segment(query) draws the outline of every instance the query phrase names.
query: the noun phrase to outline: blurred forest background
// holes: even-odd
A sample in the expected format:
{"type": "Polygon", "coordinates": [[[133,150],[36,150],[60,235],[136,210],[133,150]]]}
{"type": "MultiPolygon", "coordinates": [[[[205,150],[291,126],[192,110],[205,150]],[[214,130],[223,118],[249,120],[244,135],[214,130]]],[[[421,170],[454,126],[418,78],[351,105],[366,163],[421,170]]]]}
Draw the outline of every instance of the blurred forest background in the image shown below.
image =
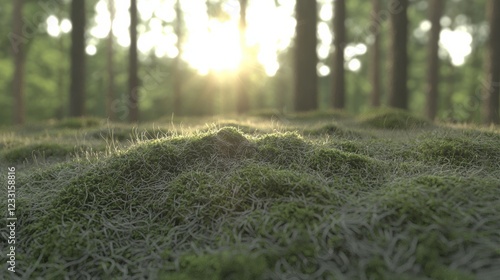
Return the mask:
{"type": "Polygon", "coordinates": [[[3,2],[0,8],[0,89],[0,125],[6,125],[69,117],[92,116],[123,122],[151,121],[162,117],[245,113],[252,112],[282,112],[339,109],[355,114],[362,113],[374,107],[387,106],[410,110],[416,114],[445,121],[498,123],[500,64],[500,1],[434,0],[350,0],[125,0],[14,0],[3,2]]]}

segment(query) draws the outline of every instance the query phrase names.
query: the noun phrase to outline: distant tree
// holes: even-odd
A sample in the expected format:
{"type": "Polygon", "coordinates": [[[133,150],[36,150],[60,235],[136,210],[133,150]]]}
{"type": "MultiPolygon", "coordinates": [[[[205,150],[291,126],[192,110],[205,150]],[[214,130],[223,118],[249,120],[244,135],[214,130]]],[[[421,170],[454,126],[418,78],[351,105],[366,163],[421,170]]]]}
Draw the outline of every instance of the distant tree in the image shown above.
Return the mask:
{"type": "MultiPolygon", "coordinates": [[[[24,81],[25,51],[24,42],[20,42],[16,43],[12,40],[12,49],[14,60],[13,92],[14,101],[13,116],[14,124],[23,125],[25,120],[24,97],[24,81]]],[[[15,37],[22,38],[22,15],[24,0],[14,0],[13,11],[13,21],[11,38],[15,37]]]]}
{"type": "Polygon", "coordinates": [[[407,52],[408,30],[408,15],[407,17],[408,0],[390,0],[389,4],[391,16],[391,36],[390,59],[391,66],[389,84],[389,106],[397,108],[406,109],[408,108],[408,92],[407,88],[408,68],[408,56],[407,52]]]}
{"type": "Polygon", "coordinates": [[[182,106],[182,92],[183,76],[181,66],[182,45],[183,31],[182,29],[183,25],[183,21],[181,5],[181,1],[177,0],[175,5],[176,17],[175,32],[177,36],[177,45],[178,53],[174,61],[174,78],[173,83],[174,91],[173,95],[174,97],[173,106],[173,110],[174,114],[181,115],[182,106]]]}
{"type": "Polygon", "coordinates": [[[317,2],[314,0],[297,0],[295,8],[296,26],[296,33],[294,51],[295,62],[294,69],[295,73],[294,80],[294,105],[296,111],[305,111],[317,109],[317,100],[318,96],[317,89],[317,68],[318,59],[316,50],[317,44],[317,2]]]}
{"type": "Polygon", "coordinates": [[[129,120],[131,123],[138,122],[139,116],[139,110],[138,106],[139,92],[138,67],[137,40],[137,25],[138,21],[137,12],[137,0],[131,0],[130,5],[130,37],[129,60],[129,120]]]}
{"type": "Polygon", "coordinates": [[[85,107],[85,73],[86,69],[85,52],[85,29],[86,23],[85,4],[85,0],[73,0],[71,3],[71,20],[72,24],[71,39],[71,48],[70,59],[71,63],[70,78],[70,107],[69,114],[73,117],[79,117],[84,115],[85,107]]]}
{"type": "Polygon", "coordinates": [[[500,1],[496,0],[489,0],[488,3],[489,24],[490,30],[488,46],[488,57],[487,61],[488,63],[486,75],[486,90],[484,106],[484,122],[498,124],[500,123],[499,108],[500,104],[500,1]]]}
{"type": "Polygon", "coordinates": [[[346,36],[345,20],[346,18],[346,5],[345,0],[336,0],[334,6],[333,26],[334,36],[334,46],[335,50],[333,58],[333,69],[332,73],[333,79],[333,90],[332,99],[334,108],[343,109],[345,106],[345,69],[344,65],[345,61],[344,56],[344,50],[347,43],[346,36]]]}
{"type": "Polygon", "coordinates": [[[370,77],[372,89],[371,96],[371,103],[372,107],[379,107],[381,103],[380,99],[381,99],[380,71],[381,67],[380,66],[380,46],[381,40],[380,29],[381,27],[378,21],[377,16],[381,9],[381,5],[380,0],[372,0],[372,21],[371,30],[373,37],[373,44],[371,48],[371,54],[370,77]]]}
{"type": "Polygon", "coordinates": [[[112,26],[114,19],[115,15],[115,11],[114,0],[108,0],[108,9],[110,13],[110,20],[111,24],[110,29],[107,40],[107,67],[108,85],[108,89],[106,99],[106,109],[108,117],[111,121],[115,119],[115,113],[112,108],[112,104],[114,100],[115,96],[114,91],[114,59],[113,61],[114,51],[113,47],[114,41],[114,36],[112,26]]]}
{"type": "Polygon", "coordinates": [[[429,19],[431,23],[430,37],[428,43],[427,80],[426,95],[427,117],[432,120],[434,120],[436,116],[438,108],[438,95],[439,73],[440,66],[438,53],[439,49],[439,41],[441,29],[440,20],[444,10],[445,2],[444,0],[429,0],[429,19]]]}
{"type": "Polygon", "coordinates": [[[239,23],[240,35],[240,46],[242,57],[242,62],[239,69],[237,84],[238,91],[237,106],[237,111],[239,114],[247,112],[249,108],[248,87],[248,73],[247,69],[248,58],[248,54],[246,38],[246,30],[247,26],[246,17],[246,13],[248,0],[240,0],[240,19],[239,23]]]}

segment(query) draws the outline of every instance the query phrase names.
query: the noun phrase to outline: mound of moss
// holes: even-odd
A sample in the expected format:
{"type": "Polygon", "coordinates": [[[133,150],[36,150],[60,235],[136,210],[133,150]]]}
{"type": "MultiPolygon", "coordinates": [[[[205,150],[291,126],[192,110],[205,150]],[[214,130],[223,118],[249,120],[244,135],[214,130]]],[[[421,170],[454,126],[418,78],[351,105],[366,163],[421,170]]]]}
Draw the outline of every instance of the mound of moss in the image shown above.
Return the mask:
{"type": "Polygon", "coordinates": [[[409,129],[420,128],[425,127],[430,125],[430,123],[424,119],[415,116],[403,110],[391,109],[384,109],[373,112],[361,117],[361,123],[370,127],[378,129],[409,129]]]}
{"type": "Polygon", "coordinates": [[[312,149],[311,145],[306,142],[302,136],[295,132],[285,132],[283,133],[277,133],[267,134],[257,139],[256,143],[258,152],[258,159],[265,162],[274,164],[285,167],[289,167],[294,166],[301,169],[300,165],[303,163],[307,153],[312,149]]]}
{"type": "Polygon", "coordinates": [[[417,151],[420,152],[420,159],[424,161],[433,162],[441,164],[449,164],[461,166],[468,166],[477,165],[492,166],[500,160],[500,146],[498,145],[498,141],[481,138],[472,139],[465,136],[440,136],[426,135],[422,140],[418,142],[417,151]]]}
{"type": "Polygon", "coordinates": [[[384,164],[376,160],[366,156],[343,151],[333,148],[330,149],[326,148],[320,148],[322,149],[317,149],[309,156],[308,163],[309,168],[318,172],[327,177],[345,177],[353,180],[359,183],[361,182],[365,182],[369,183],[380,178],[383,174],[385,169],[384,164]]]}
{"type": "Polygon", "coordinates": [[[61,128],[77,129],[95,127],[100,125],[102,121],[98,118],[85,117],[81,117],[79,118],[68,118],[64,119],[56,124],[56,127],[61,128]]]}
{"type": "MultiPolygon", "coordinates": [[[[137,142],[126,148],[85,160],[66,162],[20,176],[18,219],[20,223],[19,235],[30,237],[19,241],[18,258],[29,265],[30,274],[19,277],[48,279],[94,277],[106,279],[138,278],[153,279],[401,279],[485,279],[499,271],[494,267],[499,256],[498,246],[499,178],[491,172],[498,164],[497,134],[456,133],[452,136],[442,132],[408,139],[336,139],[332,137],[312,137],[294,132],[254,133],[252,126],[239,127],[237,123],[226,122],[210,129],[137,142]],[[447,164],[451,161],[471,171],[465,175],[456,166],[447,164]],[[473,165],[462,165],[472,159],[473,165]]],[[[336,134],[344,128],[340,125],[310,125],[306,129],[324,129],[317,135],[336,134]]],[[[407,135],[412,131],[395,132],[407,135]]]]}
{"type": "Polygon", "coordinates": [[[249,252],[230,251],[223,251],[212,254],[198,255],[191,254],[182,256],[179,262],[179,267],[182,272],[161,273],[159,279],[185,280],[196,279],[218,280],[221,279],[248,280],[261,279],[265,273],[271,266],[264,256],[249,252]]]}
{"type": "Polygon", "coordinates": [[[12,148],[7,150],[2,153],[4,159],[11,163],[20,163],[26,160],[30,161],[34,158],[44,158],[42,159],[61,158],[65,157],[75,152],[75,148],[73,146],[65,144],[47,143],[38,143],[34,144],[29,144],[12,148]]]}
{"type": "Polygon", "coordinates": [[[304,129],[303,132],[304,135],[319,136],[328,135],[340,138],[346,138],[359,139],[368,136],[368,135],[357,132],[353,130],[347,129],[337,124],[333,123],[327,123],[325,124],[315,125],[309,128],[304,129]]]}
{"type": "Polygon", "coordinates": [[[126,126],[115,126],[108,128],[100,128],[91,130],[85,133],[85,135],[93,139],[101,139],[118,141],[135,140],[149,140],[172,136],[172,133],[169,131],[164,132],[159,130],[155,131],[147,129],[139,129],[126,126]]]}
{"type": "Polygon", "coordinates": [[[369,199],[374,201],[377,209],[383,209],[386,213],[380,222],[386,224],[393,224],[411,231],[410,235],[416,238],[414,250],[417,264],[421,265],[424,274],[433,279],[475,279],[470,273],[489,269],[494,256],[498,256],[499,251],[490,246],[490,242],[498,242],[495,236],[495,229],[500,228],[500,223],[491,219],[500,209],[498,202],[500,192],[498,180],[425,175],[389,184],[372,195],[369,199]],[[484,252],[480,255],[471,255],[471,259],[464,263],[458,268],[452,269],[448,264],[462,262],[464,248],[484,252]],[[491,261],[482,262],[481,267],[473,265],[474,261],[481,262],[480,259],[491,261]]]}

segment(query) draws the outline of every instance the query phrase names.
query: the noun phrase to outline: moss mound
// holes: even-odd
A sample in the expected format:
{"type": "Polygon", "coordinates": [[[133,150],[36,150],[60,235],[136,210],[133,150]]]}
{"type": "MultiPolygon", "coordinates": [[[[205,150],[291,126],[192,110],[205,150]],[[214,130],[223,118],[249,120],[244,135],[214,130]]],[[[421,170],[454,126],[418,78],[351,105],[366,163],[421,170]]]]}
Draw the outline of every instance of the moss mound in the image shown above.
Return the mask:
{"type": "Polygon", "coordinates": [[[279,133],[267,134],[257,139],[258,158],[263,161],[285,167],[297,166],[304,162],[305,156],[311,148],[310,144],[305,142],[302,136],[295,132],[287,132],[283,133],[279,133]]]}
{"type": "Polygon", "coordinates": [[[56,124],[56,127],[61,128],[77,129],[94,127],[98,126],[102,123],[100,119],[96,118],[86,117],[82,117],[80,118],[67,118],[63,120],[56,124]]]}
{"type": "Polygon", "coordinates": [[[409,129],[420,128],[424,127],[429,126],[430,123],[424,119],[414,116],[406,111],[402,110],[392,109],[385,109],[370,113],[362,117],[361,118],[361,123],[368,126],[379,129],[409,129]]]}
{"type": "MultiPolygon", "coordinates": [[[[411,235],[415,238],[415,249],[416,262],[421,265],[426,276],[436,279],[476,279],[468,271],[474,271],[472,261],[462,264],[459,269],[450,268],[447,264],[460,262],[460,253],[464,250],[477,250],[484,253],[483,257],[490,258],[499,253],[496,249],[489,246],[489,242],[494,239],[494,229],[499,227],[500,223],[494,221],[489,218],[500,210],[498,203],[500,181],[496,180],[486,179],[432,176],[427,175],[404,180],[400,182],[388,185],[370,198],[374,200],[378,208],[386,209],[387,213],[381,222],[392,223],[411,231],[411,235]],[[466,212],[457,209],[468,209],[466,212]]],[[[488,264],[484,266],[481,270],[488,270],[488,264]]],[[[476,256],[470,256],[477,260],[482,257],[476,256]]]]}
{"type": "Polygon", "coordinates": [[[357,132],[356,131],[344,128],[334,123],[328,123],[324,124],[316,125],[310,128],[305,129],[303,132],[304,135],[319,136],[328,135],[340,138],[346,138],[359,139],[368,136],[368,135],[357,132]]]}
{"type": "Polygon", "coordinates": [[[420,153],[420,159],[424,161],[433,162],[441,164],[449,164],[461,166],[466,166],[477,165],[486,163],[486,166],[492,166],[500,160],[500,147],[497,141],[493,140],[494,141],[483,139],[473,139],[466,137],[440,136],[436,137],[432,135],[426,135],[418,144],[417,149],[420,153]]]}
{"type": "Polygon", "coordinates": [[[64,145],[52,143],[39,143],[35,144],[29,144],[12,148],[7,150],[2,153],[5,160],[12,163],[20,163],[26,160],[30,161],[34,158],[41,158],[45,159],[58,158],[65,157],[75,152],[75,147],[68,145],[64,145]]]}
{"type": "Polygon", "coordinates": [[[254,197],[265,199],[281,198],[286,197],[312,197],[321,198],[329,196],[327,191],[316,178],[305,173],[298,173],[297,171],[277,169],[275,166],[266,166],[251,164],[235,171],[234,175],[230,178],[230,185],[233,186],[233,196],[254,197]]]}
{"type": "MultiPolygon", "coordinates": [[[[20,169],[16,198],[19,235],[16,257],[25,264],[27,270],[19,272],[19,278],[76,279],[92,277],[102,279],[405,279],[496,279],[498,274],[499,245],[500,179],[497,171],[500,158],[498,133],[477,130],[463,131],[432,126],[432,131],[370,130],[378,139],[367,139],[365,134],[347,139],[331,137],[350,130],[353,120],[331,122],[312,118],[282,125],[279,131],[295,130],[311,134],[292,132],[256,133],[253,125],[241,126],[231,121],[211,125],[208,130],[183,130],[182,134],[166,134],[121,146],[105,154],[96,153],[70,161],[56,155],[60,164],[43,166],[38,170],[20,169]]],[[[106,132],[97,127],[78,131],[48,127],[56,132],[59,145],[73,147],[75,136],[92,136],[83,140],[88,145],[105,142],[94,133],[106,132]]],[[[2,156],[18,147],[26,147],[43,141],[47,132],[22,132],[23,141],[7,147],[2,156]],[[28,133],[39,138],[28,140],[28,133]]],[[[123,124],[118,126],[125,140],[143,132],[123,124]]],[[[117,140],[110,132],[105,138],[117,140]]],[[[256,125],[268,131],[274,128],[256,125]]],[[[8,208],[4,199],[0,206],[8,208]]]]}
{"type": "Polygon", "coordinates": [[[378,178],[383,174],[384,168],[384,164],[366,156],[356,154],[335,149],[321,148],[323,149],[317,149],[309,158],[309,168],[319,172],[327,177],[340,177],[338,176],[346,177],[355,181],[362,182],[360,181],[370,182],[378,178]]]}
{"type": "Polygon", "coordinates": [[[266,258],[261,255],[252,254],[251,252],[242,252],[222,251],[214,254],[200,255],[185,255],[180,258],[179,266],[182,272],[172,273],[164,273],[159,279],[185,280],[194,279],[198,279],[217,280],[221,279],[248,280],[261,279],[266,271],[270,268],[271,264],[268,264],[266,258]]]}

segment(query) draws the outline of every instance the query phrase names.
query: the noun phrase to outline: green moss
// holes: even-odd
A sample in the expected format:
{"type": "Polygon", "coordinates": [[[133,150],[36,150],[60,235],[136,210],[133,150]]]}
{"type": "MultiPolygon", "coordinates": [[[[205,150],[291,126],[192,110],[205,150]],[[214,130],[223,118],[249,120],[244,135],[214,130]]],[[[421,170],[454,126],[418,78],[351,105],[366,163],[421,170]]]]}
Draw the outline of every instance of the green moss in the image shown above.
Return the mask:
{"type": "Polygon", "coordinates": [[[199,255],[183,255],[179,261],[180,271],[172,273],[162,273],[159,279],[175,279],[179,280],[184,279],[188,280],[193,279],[222,280],[249,280],[260,279],[263,275],[270,267],[263,256],[259,256],[246,252],[241,253],[228,251],[224,251],[213,254],[199,255]]]}
{"type": "Polygon", "coordinates": [[[328,124],[323,124],[314,126],[310,128],[305,129],[303,132],[304,135],[319,136],[326,135],[330,135],[335,137],[344,138],[362,138],[367,135],[364,135],[358,132],[344,128],[336,124],[332,123],[326,123],[328,124]]]}
{"type": "Polygon", "coordinates": [[[231,197],[231,191],[226,187],[216,178],[212,175],[205,172],[192,171],[186,172],[179,175],[161,189],[161,191],[156,193],[156,197],[148,207],[156,212],[166,211],[170,214],[168,218],[174,223],[168,226],[173,226],[184,223],[188,219],[195,217],[201,221],[208,223],[235,208],[235,204],[239,200],[231,197]],[[203,209],[203,211],[198,211],[198,209],[203,209]]]}
{"type": "Polygon", "coordinates": [[[429,122],[421,118],[414,116],[406,111],[394,109],[382,109],[366,115],[361,118],[361,123],[374,128],[381,129],[409,129],[425,127],[429,125],[429,122]]]}
{"type": "Polygon", "coordinates": [[[493,201],[500,193],[498,189],[499,182],[495,180],[491,180],[472,178],[446,177],[434,176],[428,175],[405,180],[388,186],[382,189],[383,195],[379,196],[377,194],[376,199],[385,207],[397,210],[400,215],[406,215],[409,221],[419,224],[425,224],[436,223],[435,217],[439,217],[440,221],[446,221],[453,213],[449,211],[454,205],[458,205],[480,201],[485,204],[488,201],[493,201]]]}
{"type": "Polygon", "coordinates": [[[233,186],[233,195],[245,197],[249,197],[254,196],[260,198],[300,197],[302,196],[323,198],[328,196],[328,192],[316,178],[305,173],[301,173],[290,170],[284,170],[276,169],[276,167],[270,166],[251,164],[236,171],[230,180],[230,185],[233,186]]]}
{"type": "MultiPolygon", "coordinates": [[[[499,255],[497,243],[500,179],[495,169],[499,161],[497,134],[436,128],[431,132],[418,136],[422,131],[374,131],[385,136],[373,140],[312,137],[308,134],[287,133],[256,134],[252,125],[241,127],[229,121],[200,132],[191,132],[132,143],[128,148],[35,170],[19,169],[18,210],[19,236],[30,237],[19,239],[19,256],[35,278],[84,278],[83,270],[94,278],[121,279],[124,267],[130,277],[158,279],[232,279],[305,278],[332,279],[336,277],[378,279],[470,279],[474,273],[485,275],[499,255]],[[452,263],[461,264],[460,269],[453,269],[452,263]]],[[[299,132],[317,128],[333,135],[353,122],[320,124],[313,118],[292,124],[299,132]]],[[[74,137],[102,131],[98,127],[79,131],[57,129],[57,145],[73,147],[74,137]]],[[[123,137],[129,139],[129,133],[143,133],[123,125],[123,137]]],[[[31,132],[38,142],[49,137],[45,132],[31,132]]],[[[26,140],[19,144],[34,142],[25,135],[26,140]]],[[[1,208],[7,208],[5,200],[0,202],[1,208]]],[[[89,139],[91,145],[98,141],[89,139]]]]}
{"type": "Polygon", "coordinates": [[[352,153],[341,151],[337,149],[332,149],[322,148],[314,151],[309,158],[308,164],[311,169],[315,170],[328,177],[337,176],[352,177],[358,181],[365,180],[369,181],[383,175],[383,164],[369,157],[352,153]]]}
{"type": "Polygon", "coordinates": [[[36,144],[31,144],[20,146],[7,150],[3,152],[3,156],[6,161],[13,163],[19,163],[25,160],[31,161],[34,158],[44,158],[44,159],[65,157],[75,152],[75,148],[73,146],[61,144],[51,143],[38,143],[36,144]]]}
{"type": "Polygon", "coordinates": [[[296,165],[300,165],[303,161],[307,152],[313,148],[309,144],[305,142],[302,136],[295,132],[286,132],[284,133],[278,133],[268,134],[257,139],[258,158],[263,161],[285,167],[288,167],[296,165]]]}
{"type": "Polygon", "coordinates": [[[77,129],[93,127],[98,126],[101,124],[101,120],[98,118],[84,117],[80,117],[82,118],[67,118],[61,121],[56,125],[58,128],[62,128],[77,129]]]}
{"type": "Polygon", "coordinates": [[[490,162],[492,163],[500,161],[500,147],[495,141],[486,141],[478,139],[476,141],[463,137],[439,137],[435,138],[427,135],[423,140],[419,142],[417,148],[421,155],[420,160],[435,162],[442,164],[449,164],[467,166],[480,164],[483,162],[490,162]]]}
{"type": "Polygon", "coordinates": [[[252,116],[264,118],[273,119],[279,119],[284,117],[282,113],[279,110],[275,109],[263,109],[259,110],[255,110],[250,112],[249,115],[252,116]]]}
{"type": "Polygon", "coordinates": [[[349,115],[347,112],[340,110],[315,110],[317,111],[312,111],[296,113],[292,114],[289,115],[289,118],[293,120],[308,120],[335,119],[339,120],[341,119],[345,119],[349,117],[349,115]]]}
{"type": "Polygon", "coordinates": [[[251,134],[259,132],[259,131],[257,128],[250,125],[239,123],[235,121],[224,121],[218,123],[218,126],[222,128],[231,128],[235,129],[240,133],[251,134]]]}

